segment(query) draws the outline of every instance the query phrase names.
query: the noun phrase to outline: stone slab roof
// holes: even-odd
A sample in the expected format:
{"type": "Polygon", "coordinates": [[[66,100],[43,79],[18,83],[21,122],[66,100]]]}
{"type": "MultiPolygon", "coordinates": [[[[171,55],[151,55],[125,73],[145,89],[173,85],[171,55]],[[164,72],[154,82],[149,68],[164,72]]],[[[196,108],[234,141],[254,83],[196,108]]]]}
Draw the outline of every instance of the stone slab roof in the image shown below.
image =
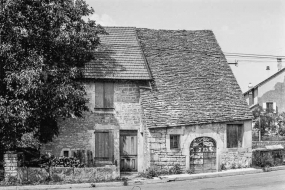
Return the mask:
{"type": "Polygon", "coordinates": [[[136,29],[133,27],[104,27],[108,35],[99,35],[101,43],[97,51],[94,52],[96,59],[86,64],[83,70],[83,78],[102,79],[130,79],[147,80],[151,79],[150,73],[139,43],[137,38],[136,29]]]}
{"type": "Polygon", "coordinates": [[[204,30],[199,31],[171,30],[136,29],[145,56],[149,65],[153,79],[151,86],[153,90],[141,89],[141,99],[144,115],[144,121],[148,127],[161,127],[187,125],[221,122],[228,122],[252,119],[252,115],[244,98],[241,90],[231,70],[219,45],[218,44],[212,31],[204,30]]]}

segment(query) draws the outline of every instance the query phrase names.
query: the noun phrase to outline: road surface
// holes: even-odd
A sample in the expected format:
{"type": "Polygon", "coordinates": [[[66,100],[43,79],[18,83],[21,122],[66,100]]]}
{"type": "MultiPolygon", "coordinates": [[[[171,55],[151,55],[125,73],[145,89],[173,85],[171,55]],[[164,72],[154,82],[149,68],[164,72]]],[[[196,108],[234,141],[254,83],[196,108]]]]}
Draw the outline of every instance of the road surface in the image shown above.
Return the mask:
{"type": "Polygon", "coordinates": [[[141,185],[138,187],[129,186],[117,187],[101,187],[76,189],[79,190],[133,190],[149,190],[153,189],[158,190],[214,190],[243,190],[241,189],[250,190],[285,190],[285,170],[279,170],[281,171],[276,171],[253,174],[241,175],[225,177],[211,178],[203,179],[199,179],[184,181],[169,182],[165,183],[151,184],[141,185]]]}

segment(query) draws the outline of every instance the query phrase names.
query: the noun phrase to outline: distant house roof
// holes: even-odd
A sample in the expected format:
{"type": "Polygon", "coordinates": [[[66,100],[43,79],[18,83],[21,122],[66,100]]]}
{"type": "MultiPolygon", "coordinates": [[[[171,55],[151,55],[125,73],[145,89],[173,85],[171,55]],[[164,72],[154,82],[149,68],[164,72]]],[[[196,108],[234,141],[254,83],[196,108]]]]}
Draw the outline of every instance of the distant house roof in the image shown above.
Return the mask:
{"type": "Polygon", "coordinates": [[[95,59],[90,62],[86,64],[83,70],[83,74],[84,78],[101,79],[130,79],[147,80],[152,79],[146,62],[139,43],[137,38],[136,29],[132,27],[104,27],[108,35],[100,35],[101,44],[98,49],[95,53],[95,59]]]}
{"type": "Polygon", "coordinates": [[[247,91],[243,93],[244,95],[251,91],[251,90],[256,88],[260,86],[270,80],[274,78],[285,71],[285,68],[282,69],[269,77],[264,80],[253,87],[251,88],[247,91]]]}
{"type": "Polygon", "coordinates": [[[136,29],[144,53],[152,73],[153,80],[152,85],[152,90],[141,89],[141,99],[144,115],[144,120],[148,127],[161,127],[200,124],[204,123],[227,122],[252,119],[252,115],[244,98],[241,90],[218,44],[212,31],[204,30],[199,31],[171,30],[136,29]]]}

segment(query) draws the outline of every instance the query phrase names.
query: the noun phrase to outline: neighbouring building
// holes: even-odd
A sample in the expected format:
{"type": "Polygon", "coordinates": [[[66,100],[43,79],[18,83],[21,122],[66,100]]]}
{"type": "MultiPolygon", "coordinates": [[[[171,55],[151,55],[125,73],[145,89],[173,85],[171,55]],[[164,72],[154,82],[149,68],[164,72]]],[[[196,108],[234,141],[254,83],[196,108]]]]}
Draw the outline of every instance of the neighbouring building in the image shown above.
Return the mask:
{"type": "Polygon", "coordinates": [[[282,61],[281,59],[277,59],[278,63],[278,72],[270,76],[256,85],[252,87],[250,87],[250,89],[244,93],[244,96],[251,110],[252,110],[258,105],[262,106],[264,110],[268,109],[280,113],[285,112],[285,68],[282,67],[282,61]]]}
{"type": "Polygon", "coordinates": [[[42,146],[42,152],[48,152],[57,156],[73,156],[77,154],[85,154],[85,160],[96,166],[107,165],[116,165],[119,171],[144,171],[154,166],[165,171],[177,164],[184,170],[191,170],[196,173],[218,171],[221,165],[228,167],[248,167],[251,162],[251,125],[252,116],[235,78],[212,32],[207,30],[194,31],[176,30],[160,30],[140,29],[129,27],[106,27],[107,35],[100,35],[102,45],[95,53],[97,59],[85,65],[83,81],[86,87],[90,111],[85,113],[84,118],[71,118],[60,122],[60,135],[52,142],[42,146]]]}

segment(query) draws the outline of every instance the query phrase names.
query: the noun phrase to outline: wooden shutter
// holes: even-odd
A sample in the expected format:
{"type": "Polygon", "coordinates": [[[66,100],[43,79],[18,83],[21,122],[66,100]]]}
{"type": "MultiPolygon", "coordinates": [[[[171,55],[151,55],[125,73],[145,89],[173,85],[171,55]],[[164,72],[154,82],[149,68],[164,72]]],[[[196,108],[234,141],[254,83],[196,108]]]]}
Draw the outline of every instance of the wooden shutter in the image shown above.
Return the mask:
{"type": "Polygon", "coordinates": [[[114,145],[113,136],[111,132],[95,132],[95,158],[98,160],[107,160],[112,161],[113,159],[114,149],[114,145]]]}
{"type": "Polygon", "coordinates": [[[273,102],[273,112],[276,113],[277,113],[277,109],[276,102],[273,102]]]}
{"type": "Polygon", "coordinates": [[[104,108],[104,84],[99,82],[96,82],[95,85],[95,108],[104,108]]]}
{"type": "Polygon", "coordinates": [[[243,130],[243,126],[241,125],[227,125],[227,148],[237,148],[242,147],[243,130]]]}
{"type": "Polygon", "coordinates": [[[114,106],[113,107],[114,91],[114,84],[109,82],[107,83],[108,82],[104,83],[104,108],[113,108],[114,106]]]}
{"type": "Polygon", "coordinates": [[[266,103],[267,102],[263,103],[263,109],[265,112],[266,108],[266,103]]]}

